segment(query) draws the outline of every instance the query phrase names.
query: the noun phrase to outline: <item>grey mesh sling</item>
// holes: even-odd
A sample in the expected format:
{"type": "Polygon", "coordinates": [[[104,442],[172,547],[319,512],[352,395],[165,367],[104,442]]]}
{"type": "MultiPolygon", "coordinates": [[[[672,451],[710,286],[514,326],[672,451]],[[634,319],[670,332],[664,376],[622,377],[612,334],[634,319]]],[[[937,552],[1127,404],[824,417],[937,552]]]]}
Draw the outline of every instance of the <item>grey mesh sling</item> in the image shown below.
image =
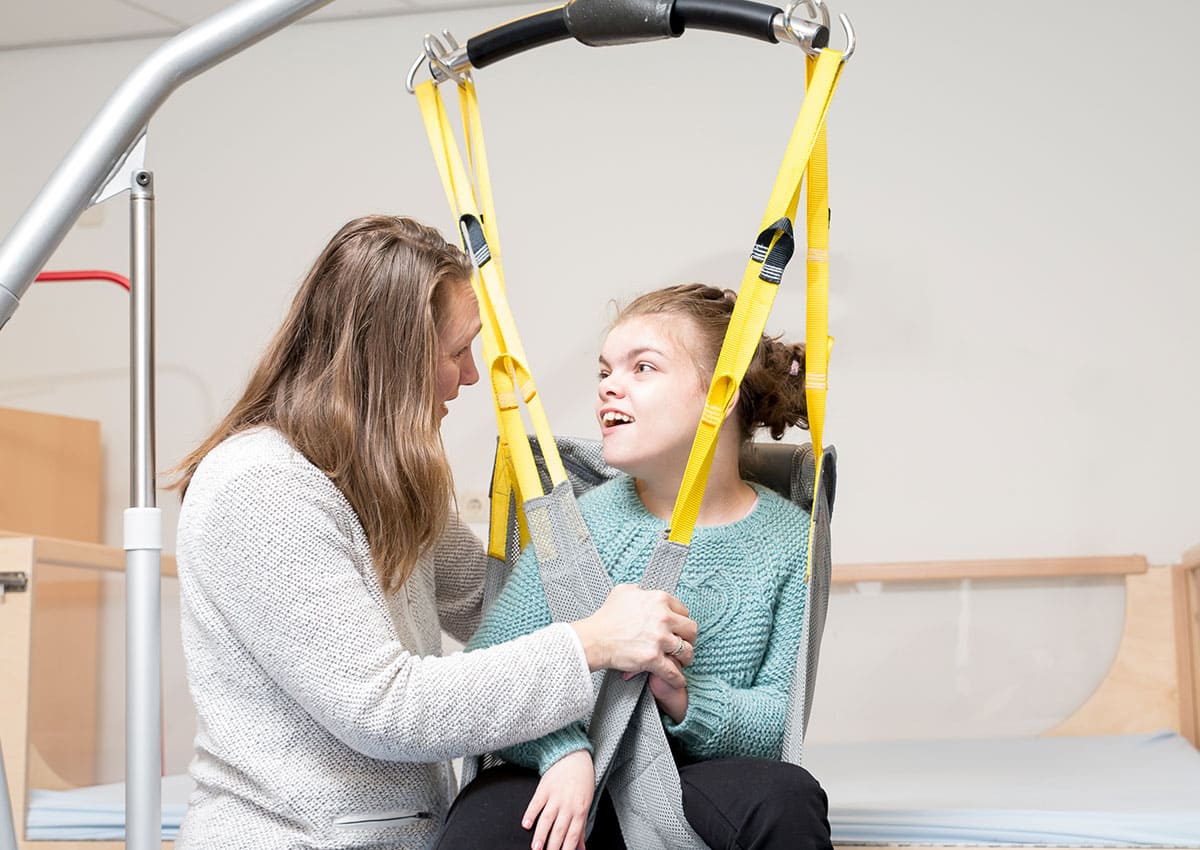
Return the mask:
{"type": "MultiPolygon", "coordinates": [[[[597,610],[612,586],[591,541],[544,414],[506,299],[496,238],[496,218],[491,198],[473,84],[468,80],[459,86],[469,143],[478,176],[473,186],[448,127],[444,105],[431,83],[415,88],[451,207],[458,213],[464,245],[478,269],[473,281],[481,308],[483,356],[496,404],[501,442],[492,495],[493,520],[510,509],[509,487],[522,509],[516,516],[533,546],[551,614],[556,621],[581,619],[597,610]],[[553,488],[545,494],[522,425],[519,404],[525,401],[553,488]]],[[[842,65],[841,53],[827,49],[808,63],[809,88],[748,264],[668,533],[660,540],[644,573],[643,586],[672,592],[685,559],[720,426],[735,399],[740,381],[759,341],[782,274],[794,250],[793,222],[803,175],[808,170],[808,264],[809,292],[807,389],[813,441],[815,495],[825,479],[821,443],[827,351],[827,201],[825,187],[824,121],[842,65]]],[[[704,848],[683,814],[679,776],[644,675],[628,680],[612,672],[595,678],[599,683],[597,701],[589,728],[598,780],[596,799],[607,782],[626,841],[637,848],[704,848]]],[[[498,571],[507,546],[500,544],[494,523],[488,546],[498,571]]],[[[800,659],[804,673],[792,679],[801,685],[800,706],[810,703],[807,658],[800,659]]],[[[800,747],[794,734],[787,744],[798,757],[800,747]]],[[[810,529],[809,568],[817,532],[810,529]]],[[[814,496],[814,517],[829,514],[816,509],[822,499],[814,496]]],[[[488,584],[493,592],[500,582],[493,577],[488,584]]]]}
{"type": "MultiPolygon", "coordinates": [[[[817,488],[815,454],[811,445],[794,445],[782,443],[755,443],[743,450],[740,465],[742,477],[768,487],[791,501],[812,517],[812,543],[801,641],[789,692],[788,724],[785,730],[781,759],[794,764],[801,764],[803,739],[810,714],[831,578],[830,538],[830,519],[836,490],[836,453],[832,447],[826,447],[822,464],[822,480],[817,488]]],[[[618,471],[604,463],[600,441],[571,438],[556,438],[556,446],[576,497],[616,475],[618,471]]],[[[534,456],[545,484],[549,483],[540,449],[531,438],[534,456]]],[[[596,744],[599,758],[599,723],[593,714],[589,735],[596,744]]],[[[510,541],[517,538],[516,511],[512,511],[509,522],[510,541]]],[[[613,738],[618,744],[625,734],[639,734],[632,726],[620,729],[613,738]]],[[[521,552],[517,545],[510,552],[510,566],[521,552]]],[[[473,760],[469,778],[464,774],[464,785],[477,774],[473,760]]],[[[656,823],[661,820],[662,810],[651,809],[656,823]]],[[[610,760],[615,748],[611,742],[607,746],[610,760]]],[[[645,841],[644,830],[638,839],[645,841]]],[[[624,809],[618,806],[618,818],[624,809]]],[[[628,824],[622,820],[622,832],[628,824]]],[[[607,674],[618,679],[620,674],[607,674]]],[[[485,757],[485,765],[493,758],[485,757]]]]}

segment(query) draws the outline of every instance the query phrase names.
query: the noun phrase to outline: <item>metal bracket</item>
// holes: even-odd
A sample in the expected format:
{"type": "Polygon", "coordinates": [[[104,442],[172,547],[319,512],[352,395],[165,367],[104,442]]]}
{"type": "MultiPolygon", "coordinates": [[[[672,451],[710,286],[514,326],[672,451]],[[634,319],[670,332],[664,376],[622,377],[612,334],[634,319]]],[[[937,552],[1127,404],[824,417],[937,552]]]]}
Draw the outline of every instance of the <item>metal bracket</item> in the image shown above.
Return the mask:
{"type": "Polygon", "coordinates": [[[26,573],[22,572],[0,572],[0,598],[3,598],[4,594],[8,592],[25,592],[28,588],[28,577],[26,573]]]}
{"type": "Polygon", "coordinates": [[[93,206],[130,189],[133,177],[136,173],[144,170],[146,147],[147,128],[143,128],[141,132],[127,153],[116,165],[101,188],[91,200],[88,207],[93,206]]]}
{"type": "Polygon", "coordinates": [[[425,34],[423,41],[423,50],[410,67],[406,79],[406,88],[409,93],[415,93],[415,79],[422,66],[427,63],[432,78],[439,84],[451,79],[463,86],[469,78],[471,66],[465,45],[460,45],[449,30],[443,30],[441,37],[431,34],[425,34]]]}
{"type": "MultiPolygon", "coordinates": [[[[776,36],[781,42],[786,42],[799,46],[811,56],[817,56],[827,41],[832,18],[826,0],[793,0],[781,15],[777,16],[773,23],[773,29],[776,36]],[[807,12],[810,17],[801,17],[798,13],[807,12]]],[[[846,37],[846,46],[843,52],[842,61],[848,61],[855,51],[856,45],[855,33],[848,17],[840,13],[838,17],[846,37]]]]}

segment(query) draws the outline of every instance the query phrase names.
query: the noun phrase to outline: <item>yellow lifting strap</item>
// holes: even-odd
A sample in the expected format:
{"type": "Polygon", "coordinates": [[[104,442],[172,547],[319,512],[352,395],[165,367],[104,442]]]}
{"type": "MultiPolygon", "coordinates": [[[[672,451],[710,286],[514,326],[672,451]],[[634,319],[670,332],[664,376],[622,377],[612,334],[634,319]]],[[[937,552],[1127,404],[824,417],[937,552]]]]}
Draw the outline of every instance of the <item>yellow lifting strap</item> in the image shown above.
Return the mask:
{"type": "Polygon", "coordinates": [[[760,233],[743,278],[672,515],[669,540],[687,545],[694,529],[720,431],[761,338],[785,266],[795,245],[792,229],[804,173],[810,173],[806,210],[808,225],[808,287],[806,347],[806,389],[810,427],[819,483],[829,348],[832,342],[828,335],[828,227],[825,119],[843,66],[841,52],[825,48],[816,59],[807,59],[806,76],[807,92],[761,224],[760,233]]]}
{"type": "Polygon", "coordinates": [[[496,409],[503,466],[498,465],[493,477],[492,508],[493,520],[488,552],[496,557],[504,557],[503,535],[507,524],[508,495],[515,489],[518,503],[544,493],[520,412],[520,401],[524,402],[544,456],[553,486],[568,480],[555,443],[508,305],[499,260],[496,221],[474,85],[469,80],[459,88],[469,151],[477,180],[474,185],[460,156],[443,102],[432,80],[418,85],[415,91],[447,198],[461,228],[464,246],[475,262],[476,274],[472,282],[481,309],[483,360],[490,379],[496,409]]]}

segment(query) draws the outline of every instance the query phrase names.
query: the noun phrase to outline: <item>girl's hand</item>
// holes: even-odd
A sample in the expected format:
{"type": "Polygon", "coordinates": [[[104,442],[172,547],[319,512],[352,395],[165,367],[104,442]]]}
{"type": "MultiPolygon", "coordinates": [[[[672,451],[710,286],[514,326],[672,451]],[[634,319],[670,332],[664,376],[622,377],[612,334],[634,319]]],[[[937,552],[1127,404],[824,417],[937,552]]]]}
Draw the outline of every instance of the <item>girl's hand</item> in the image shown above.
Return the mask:
{"type": "Polygon", "coordinates": [[[648,681],[649,687],[660,709],[670,717],[674,723],[681,724],[686,715],[688,706],[688,694],[686,681],[682,687],[675,687],[656,675],[650,674],[648,681]]]}
{"type": "Polygon", "coordinates": [[[583,850],[587,821],[595,786],[595,775],[591,755],[585,750],[578,750],[563,757],[544,773],[523,816],[522,827],[529,829],[537,822],[530,850],[583,850]]]}

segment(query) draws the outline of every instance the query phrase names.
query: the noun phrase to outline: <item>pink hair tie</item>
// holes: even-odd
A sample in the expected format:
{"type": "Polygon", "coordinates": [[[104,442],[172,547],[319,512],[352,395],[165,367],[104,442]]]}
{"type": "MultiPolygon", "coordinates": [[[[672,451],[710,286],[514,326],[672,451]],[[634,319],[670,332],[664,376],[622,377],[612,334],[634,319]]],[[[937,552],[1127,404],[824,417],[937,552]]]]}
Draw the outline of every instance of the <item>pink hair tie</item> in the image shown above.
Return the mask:
{"type": "Polygon", "coordinates": [[[801,366],[800,362],[798,358],[793,358],[790,367],[789,372],[790,376],[795,377],[799,375],[801,366]]]}

